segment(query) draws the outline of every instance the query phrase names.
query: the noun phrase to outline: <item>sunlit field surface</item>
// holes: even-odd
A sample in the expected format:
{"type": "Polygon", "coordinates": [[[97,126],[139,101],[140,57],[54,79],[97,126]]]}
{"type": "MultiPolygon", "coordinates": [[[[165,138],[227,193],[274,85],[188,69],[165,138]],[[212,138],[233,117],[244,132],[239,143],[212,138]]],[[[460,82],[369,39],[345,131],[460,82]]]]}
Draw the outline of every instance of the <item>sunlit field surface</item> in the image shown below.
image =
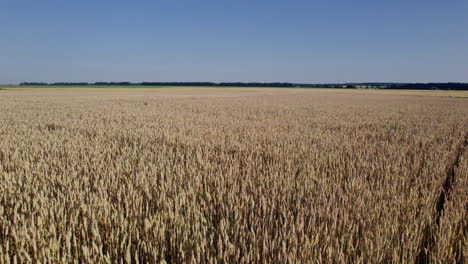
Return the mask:
{"type": "Polygon", "coordinates": [[[466,145],[468,124],[468,92],[445,92],[243,88],[157,88],[153,89],[97,88],[7,88],[0,91],[0,263],[187,263],[425,263],[455,263],[467,257],[468,153],[466,145]]]}

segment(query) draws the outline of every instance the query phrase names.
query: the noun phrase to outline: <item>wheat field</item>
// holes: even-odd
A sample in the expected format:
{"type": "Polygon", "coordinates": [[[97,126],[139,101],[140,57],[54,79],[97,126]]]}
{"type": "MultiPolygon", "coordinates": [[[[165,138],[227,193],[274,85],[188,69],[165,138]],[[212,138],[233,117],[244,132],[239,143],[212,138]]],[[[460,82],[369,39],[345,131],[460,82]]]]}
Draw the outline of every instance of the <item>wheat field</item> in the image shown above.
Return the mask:
{"type": "Polygon", "coordinates": [[[462,263],[468,254],[467,238],[468,200],[468,101],[466,92],[434,93],[425,92],[298,89],[195,88],[123,89],[53,88],[48,89],[30,88],[0,90],[0,263],[462,263]]]}

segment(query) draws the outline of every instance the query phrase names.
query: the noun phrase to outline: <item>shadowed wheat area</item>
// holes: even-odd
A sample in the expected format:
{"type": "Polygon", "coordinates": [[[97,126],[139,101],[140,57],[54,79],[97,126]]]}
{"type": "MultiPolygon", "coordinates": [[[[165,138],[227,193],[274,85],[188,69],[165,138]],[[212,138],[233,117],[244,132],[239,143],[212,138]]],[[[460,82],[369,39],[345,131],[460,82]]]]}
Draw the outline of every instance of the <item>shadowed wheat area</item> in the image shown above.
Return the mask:
{"type": "Polygon", "coordinates": [[[0,263],[43,263],[415,263],[422,251],[430,263],[454,263],[462,261],[467,252],[467,162],[466,137],[468,129],[468,100],[415,92],[340,91],[308,89],[224,89],[218,88],[104,89],[8,89],[0,92],[0,263]],[[447,177],[447,171],[453,172],[450,193],[444,196],[443,211],[438,205],[447,177]]]}

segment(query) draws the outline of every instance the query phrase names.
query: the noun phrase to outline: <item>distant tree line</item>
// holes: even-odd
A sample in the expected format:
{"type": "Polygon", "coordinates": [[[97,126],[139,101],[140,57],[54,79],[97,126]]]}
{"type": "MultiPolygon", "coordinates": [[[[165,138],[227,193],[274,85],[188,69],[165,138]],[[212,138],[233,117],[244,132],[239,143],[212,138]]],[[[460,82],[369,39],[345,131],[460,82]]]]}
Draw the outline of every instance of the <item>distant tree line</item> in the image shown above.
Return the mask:
{"type": "Polygon", "coordinates": [[[89,85],[96,86],[184,86],[213,87],[217,86],[226,87],[292,87],[315,88],[356,88],[356,86],[352,84],[298,84],[294,83],[274,82],[269,83],[253,82],[222,82],[218,83],[212,82],[143,82],[139,83],[125,82],[97,82],[93,83],[79,82],[57,82],[53,83],[31,82],[24,82],[19,85],[28,86],[85,86],[89,85]]]}
{"type": "Polygon", "coordinates": [[[365,88],[388,89],[413,90],[468,90],[468,83],[456,83],[452,82],[448,83],[380,83],[376,82],[354,83],[336,83],[314,84],[294,83],[274,82],[270,83],[252,82],[222,82],[218,83],[212,82],[143,82],[139,83],[125,82],[97,82],[93,83],[81,82],[57,82],[53,83],[35,82],[24,82],[19,85],[26,86],[85,86],[89,85],[96,86],[179,86],[212,87],[216,86],[229,87],[288,87],[311,88],[335,88],[344,89],[365,88]]]}
{"type": "Polygon", "coordinates": [[[389,89],[394,89],[415,90],[468,90],[468,83],[411,83],[409,84],[393,84],[386,87],[384,88],[389,89]]]}
{"type": "Polygon", "coordinates": [[[115,86],[126,86],[135,85],[139,85],[141,84],[136,84],[129,82],[95,82],[88,85],[106,86],[110,86],[108,85],[115,86]]]}
{"type": "Polygon", "coordinates": [[[223,82],[219,83],[209,82],[144,82],[139,85],[148,86],[211,86],[234,87],[294,87],[294,84],[290,83],[281,83],[277,82],[271,83],[249,82],[248,83],[240,82],[223,82]]]}
{"type": "Polygon", "coordinates": [[[340,83],[330,83],[328,84],[293,84],[293,87],[312,88],[341,88],[339,89],[346,88],[357,88],[356,85],[352,84],[340,83]]]}
{"type": "Polygon", "coordinates": [[[33,86],[45,86],[49,85],[48,83],[38,82],[22,82],[24,83],[20,83],[20,85],[33,86]]]}

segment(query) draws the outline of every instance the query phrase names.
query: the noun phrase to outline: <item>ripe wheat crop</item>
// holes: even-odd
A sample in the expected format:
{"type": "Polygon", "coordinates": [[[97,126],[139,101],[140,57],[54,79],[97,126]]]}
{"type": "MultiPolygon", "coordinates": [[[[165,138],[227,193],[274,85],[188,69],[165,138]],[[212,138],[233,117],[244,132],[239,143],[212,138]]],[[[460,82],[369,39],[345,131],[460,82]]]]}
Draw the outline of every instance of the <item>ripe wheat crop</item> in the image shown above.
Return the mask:
{"type": "Polygon", "coordinates": [[[0,92],[0,263],[415,263],[423,261],[435,263],[455,263],[467,256],[468,151],[466,145],[468,126],[468,99],[435,96],[425,93],[342,91],[287,89],[92,89],[8,89],[0,92]]]}

